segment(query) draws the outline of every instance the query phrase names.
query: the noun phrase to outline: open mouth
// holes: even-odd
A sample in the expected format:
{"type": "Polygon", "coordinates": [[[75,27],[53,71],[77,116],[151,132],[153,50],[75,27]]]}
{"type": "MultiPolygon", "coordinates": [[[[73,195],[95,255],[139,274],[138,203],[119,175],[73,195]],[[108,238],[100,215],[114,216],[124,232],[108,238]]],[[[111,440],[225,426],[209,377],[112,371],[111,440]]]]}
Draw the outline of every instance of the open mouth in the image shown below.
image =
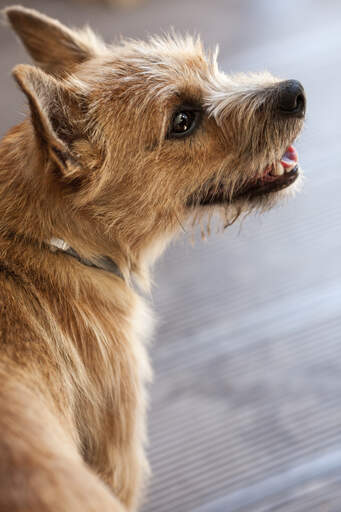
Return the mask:
{"type": "Polygon", "coordinates": [[[272,192],[276,192],[286,188],[292,184],[297,178],[299,174],[298,155],[294,146],[290,145],[285,152],[280,161],[275,164],[270,166],[265,169],[261,177],[255,180],[242,189],[234,196],[233,200],[244,198],[253,198],[272,192]]]}
{"type": "MultiPolygon", "coordinates": [[[[299,174],[298,155],[296,150],[292,144],[286,150],[283,156],[276,164],[266,167],[261,176],[251,181],[242,188],[236,191],[232,198],[228,197],[225,186],[221,185],[221,189],[220,187],[207,191],[200,201],[201,206],[215,205],[231,203],[241,199],[249,200],[271,193],[277,192],[286,188],[295,182],[299,174]]],[[[194,204],[190,200],[189,205],[194,204]]]]}

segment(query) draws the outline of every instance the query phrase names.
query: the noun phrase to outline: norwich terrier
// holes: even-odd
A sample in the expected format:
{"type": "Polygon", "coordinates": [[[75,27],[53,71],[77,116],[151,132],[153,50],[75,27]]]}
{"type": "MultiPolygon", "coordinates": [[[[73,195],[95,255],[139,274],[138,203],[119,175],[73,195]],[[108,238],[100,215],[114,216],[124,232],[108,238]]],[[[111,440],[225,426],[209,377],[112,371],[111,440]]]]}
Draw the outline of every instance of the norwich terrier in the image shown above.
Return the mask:
{"type": "Polygon", "coordinates": [[[18,6],[5,9],[5,16],[27,49],[35,65],[17,65],[12,74],[29,102],[30,117],[10,131],[0,143],[0,460],[0,511],[5,512],[112,512],[137,510],[149,471],[144,452],[145,437],[146,384],[151,375],[145,344],[151,334],[152,316],[134,281],[148,289],[149,267],[183,225],[201,221],[215,211],[222,213],[222,223],[231,223],[239,214],[272,206],[299,182],[300,171],[293,142],[302,128],[305,111],[305,95],[301,84],[295,80],[279,81],[267,73],[229,76],[218,70],[216,53],[205,53],[199,40],[175,36],[151,38],[148,42],[130,40],[109,47],[89,30],[74,31],[35,11],[18,6]]]}

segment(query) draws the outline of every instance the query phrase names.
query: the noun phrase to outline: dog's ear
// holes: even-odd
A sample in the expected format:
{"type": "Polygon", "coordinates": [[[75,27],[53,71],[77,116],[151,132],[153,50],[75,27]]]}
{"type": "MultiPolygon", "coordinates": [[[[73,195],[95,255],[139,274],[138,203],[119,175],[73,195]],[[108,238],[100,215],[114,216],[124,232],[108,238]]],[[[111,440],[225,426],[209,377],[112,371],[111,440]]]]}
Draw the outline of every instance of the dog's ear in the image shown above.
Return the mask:
{"type": "Polygon", "coordinates": [[[70,149],[73,141],[78,135],[75,131],[74,127],[76,112],[79,108],[80,96],[75,97],[75,92],[70,89],[64,81],[47,74],[38,68],[28,65],[18,65],[13,69],[13,74],[21,89],[28,99],[31,113],[31,119],[37,136],[43,146],[47,149],[54,159],[65,176],[75,174],[76,163],[72,156],[70,149]]]}
{"type": "Polygon", "coordinates": [[[89,29],[78,31],[72,30],[62,24],[58,21],[44,15],[37,11],[19,6],[7,7],[3,12],[10,24],[21,40],[36,64],[49,73],[59,76],[72,72],[75,66],[105,51],[105,44],[89,29]]]}

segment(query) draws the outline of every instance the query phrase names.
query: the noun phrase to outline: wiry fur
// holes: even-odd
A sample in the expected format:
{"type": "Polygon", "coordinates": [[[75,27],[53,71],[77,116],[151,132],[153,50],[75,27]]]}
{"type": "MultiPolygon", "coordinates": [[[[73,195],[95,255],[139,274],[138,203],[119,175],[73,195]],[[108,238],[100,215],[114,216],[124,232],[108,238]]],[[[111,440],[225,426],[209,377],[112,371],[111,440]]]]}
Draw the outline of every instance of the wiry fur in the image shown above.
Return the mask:
{"type": "Polygon", "coordinates": [[[148,307],[131,286],[131,275],[139,278],[148,287],[148,267],[183,225],[222,209],[224,223],[253,208],[270,206],[283,192],[254,199],[232,200],[245,184],[261,176],[265,167],[278,161],[301,128],[302,120],[278,119],[275,115],[277,80],[268,74],[227,76],[218,70],[216,54],[205,54],[199,39],[171,37],[151,38],[148,42],[128,41],[108,47],[89,30],[76,32],[34,11],[12,6],[5,14],[35,62],[35,66],[19,65],[13,75],[28,99],[31,117],[9,132],[0,145],[0,297],[1,307],[0,340],[0,510],[5,512],[44,511],[106,511],[136,510],[148,470],[144,454],[145,430],[145,385],[151,374],[145,348],[152,322],[148,307]],[[187,103],[200,105],[203,121],[193,135],[176,141],[167,135],[175,108],[187,103]],[[53,238],[63,239],[83,257],[94,261],[103,255],[113,258],[125,279],[84,265],[62,252],[51,252],[48,242],[53,238]],[[210,192],[223,188],[225,200],[217,207],[203,207],[199,204],[210,192]]]}

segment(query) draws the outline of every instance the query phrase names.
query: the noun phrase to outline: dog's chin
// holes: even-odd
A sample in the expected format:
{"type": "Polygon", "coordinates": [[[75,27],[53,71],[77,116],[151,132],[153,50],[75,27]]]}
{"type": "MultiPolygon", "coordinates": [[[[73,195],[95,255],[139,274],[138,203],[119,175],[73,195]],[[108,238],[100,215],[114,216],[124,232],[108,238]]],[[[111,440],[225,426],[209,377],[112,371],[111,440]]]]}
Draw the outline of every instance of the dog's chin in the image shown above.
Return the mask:
{"type": "Polygon", "coordinates": [[[267,166],[258,177],[240,186],[235,188],[232,194],[226,189],[226,184],[215,185],[214,187],[209,187],[199,196],[191,196],[186,204],[190,207],[224,207],[235,204],[243,204],[251,206],[263,205],[267,202],[272,203],[275,198],[285,195],[282,191],[292,189],[295,182],[299,182],[300,172],[297,153],[293,146],[289,146],[281,159],[275,164],[267,166]]]}

